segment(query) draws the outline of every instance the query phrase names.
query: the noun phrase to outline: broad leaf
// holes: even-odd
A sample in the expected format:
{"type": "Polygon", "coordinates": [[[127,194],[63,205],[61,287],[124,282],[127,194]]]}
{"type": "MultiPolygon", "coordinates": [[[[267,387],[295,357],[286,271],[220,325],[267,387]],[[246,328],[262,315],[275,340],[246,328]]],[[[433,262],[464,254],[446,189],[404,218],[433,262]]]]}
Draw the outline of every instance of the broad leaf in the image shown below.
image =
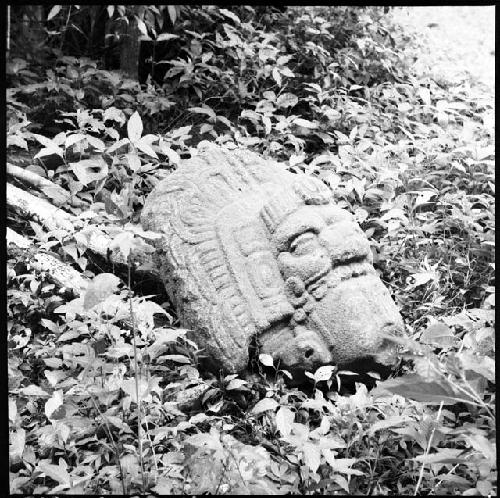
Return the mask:
{"type": "Polygon", "coordinates": [[[53,395],[45,404],[45,414],[50,420],[57,409],[63,405],[63,390],[58,390],[53,393],[53,395]]]}
{"type": "Polygon", "coordinates": [[[51,464],[46,460],[39,462],[37,469],[44,473],[49,477],[62,484],[69,486],[71,486],[71,478],[67,470],[67,465],[61,457],[59,460],[59,465],[55,465],[51,464]]]}
{"type": "Polygon", "coordinates": [[[327,366],[322,366],[318,368],[314,374],[314,379],[316,382],[329,380],[331,377],[333,372],[335,371],[337,367],[335,366],[325,365],[327,366]]]}
{"type": "Polygon", "coordinates": [[[446,325],[442,323],[437,322],[428,326],[426,330],[422,334],[420,338],[421,342],[438,346],[450,346],[454,344],[455,338],[452,330],[446,325]]]}
{"type": "Polygon", "coordinates": [[[259,354],[259,361],[266,366],[272,367],[273,365],[273,359],[271,355],[267,354],[259,354]]]}
{"type": "Polygon", "coordinates": [[[304,459],[305,464],[309,467],[312,472],[316,472],[318,469],[321,462],[321,455],[320,450],[318,446],[312,443],[305,443],[302,448],[304,459]]]}
{"type": "Polygon", "coordinates": [[[70,166],[80,182],[84,185],[87,185],[92,182],[100,180],[107,177],[108,173],[108,166],[102,157],[98,156],[91,159],[87,159],[74,163],[70,163],[70,166]]]}
{"type": "Polygon", "coordinates": [[[20,389],[19,393],[25,396],[48,396],[48,393],[38,386],[33,384],[32,384],[28,386],[20,389]]]}
{"type": "Polygon", "coordinates": [[[168,41],[170,40],[179,38],[179,36],[174,34],[168,33],[162,33],[156,38],[156,42],[164,41],[168,41]]]}
{"type": "Polygon", "coordinates": [[[271,398],[265,398],[261,400],[253,407],[252,412],[254,414],[258,414],[268,410],[272,410],[276,409],[279,405],[276,400],[275,400],[271,398]]]}
{"type": "Polygon", "coordinates": [[[372,395],[380,394],[381,389],[409,399],[432,405],[438,405],[442,402],[446,405],[451,404],[455,404],[461,401],[466,402],[467,400],[461,395],[456,394],[451,387],[443,382],[433,381],[429,382],[424,378],[417,374],[413,374],[394,379],[390,379],[383,382],[379,383],[376,389],[372,391],[372,395]]]}
{"type": "Polygon", "coordinates": [[[283,437],[287,437],[291,433],[292,427],[295,418],[295,414],[289,407],[281,406],[276,414],[276,425],[282,436],[283,437]]]}
{"type": "Polygon", "coordinates": [[[463,453],[463,449],[459,449],[441,448],[437,453],[418,455],[412,459],[425,464],[448,463],[464,463],[467,461],[463,458],[457,458],[463,453]]]}
{"type": "Polygon", "coordinates": [[[135,240],[134,242],[135,235],[129,231],[125,231],[120,233],[114,237],[109,247],[112,250],[118,249],[123,256],[125,260],[127,260],[131,251],[135,246],[135,240]]]}
{"type": "Polygon", "coordinates": [[[242,388],[243,386],[247,384],[247,381],[240,379],[235,378],[235,379],[230,380],[226,387],[226,390],[234,390],[242,388]]]}
{"type": "Polygon", "coordinates": [[[62,5],[54,5],[51,9],[47,17],[47,21],[49,21],[55,17],[61,11],[62,5]]]}
{"type": "Polygon", "coordinates": [[[84,298],[84,309],[86,310],[90,309],[103,301],[117,290],[120,279],[111,273],[103,273],[96,276],[90,283],[86,291],[84,298]]]}
{"type": "Polygon", "coordinates": [[[317,124],[305,119],[301,118],[296,118],[293,122],[295,125],[303,127],[309,129],[313,129],[317,128],[317,124]]]}
{"type": "Polygon", "coordinates": [[[241,22],[238,16],[232,12],[226,9],[219,9],[219,11],[220,13],[234,21],[237,24],[241,24],[241,22]]]}
{"type": "Polygon", "coordinates": [[[141,118],[137,111],[135,111],[130,118],[127,124],[127,132],[130,142],[134,143],[138,141],[142,135],[143,130],[143,126],[141,118]]]}

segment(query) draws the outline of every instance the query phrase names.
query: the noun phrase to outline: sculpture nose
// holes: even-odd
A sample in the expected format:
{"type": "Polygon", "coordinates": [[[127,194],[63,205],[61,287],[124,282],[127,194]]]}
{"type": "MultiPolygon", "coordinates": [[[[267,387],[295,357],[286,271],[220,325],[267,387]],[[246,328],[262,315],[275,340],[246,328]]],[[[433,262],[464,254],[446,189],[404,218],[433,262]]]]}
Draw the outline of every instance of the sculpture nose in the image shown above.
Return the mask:
{"type": "Polygon", "coordinates": [[[331,353],[326,345],[322,343],[310,341],[306,343],[299,346],[302,353],[304,364],[313,366],[331,363],[332,359],[331,353]]]}

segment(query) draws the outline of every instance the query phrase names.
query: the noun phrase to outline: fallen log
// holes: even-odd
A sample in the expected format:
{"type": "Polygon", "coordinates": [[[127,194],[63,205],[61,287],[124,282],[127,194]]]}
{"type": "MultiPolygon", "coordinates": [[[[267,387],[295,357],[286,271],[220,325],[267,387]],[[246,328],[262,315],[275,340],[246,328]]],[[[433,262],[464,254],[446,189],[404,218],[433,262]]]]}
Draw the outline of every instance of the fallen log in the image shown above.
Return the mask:
{"type": "Polygon", "coordinates": [[[70,214],[60,208],[56,207],[47,201],[29,193],[7,182],[6,192],[7,204],[22,214],[31,218],[36,219],[49,230],[63,229],[69,232],[74,232],[74,226],[71,221],[72,217],[70,214]]]}
{"type": "Polygon", "coordinates": [[[54,203],[58,206],[61,206],[69,203],[74,206],[85,206],[84,202],[78,199],[65,189],[49,180],[33,172],[21,167],[8,163],[7,164],[7,175],[38,189],[54,203]]]}
{"type": "MultiPolygon", "coordinates": [[[[88,288],[89,280],[85,278],[75,269],[54,256],[42,251],[37,251],[35,255],[30,255],[29,263],[32,268],[38,271],[46,272],[50,280],[59,287],[71,290],[76,297],[80,295],[88,288]]],[[[8,227],[7,226],[6,234],[8,248],[11,243],[21,249],[28,250],[34,247],[29,240],[8,227]]]]}
{"type": "MultiPolygon", "coordinates": [[[[9,206],[24,217],[37,220],[47,231],[63,229],[70,235],[80,232],[85,236],[87,249],[116,265],[127,265],[126,259],[118,248],[111,249],[114,237],[112,238],[103,231],[105,227],[97,225],[91,225],[81,229],[83,219],[67,212],[60,207],[56,207],[44,199],[23,190],[11,184],[7,183],[6,193],[8,207],[9,206]]],[[[143,265],[151,262],[151,257],[145,253],[136,255],[135,259],[139,264],[143,265]]],[[[152,270],[151,275],[157,281],[161,278],[152,270]]]]}

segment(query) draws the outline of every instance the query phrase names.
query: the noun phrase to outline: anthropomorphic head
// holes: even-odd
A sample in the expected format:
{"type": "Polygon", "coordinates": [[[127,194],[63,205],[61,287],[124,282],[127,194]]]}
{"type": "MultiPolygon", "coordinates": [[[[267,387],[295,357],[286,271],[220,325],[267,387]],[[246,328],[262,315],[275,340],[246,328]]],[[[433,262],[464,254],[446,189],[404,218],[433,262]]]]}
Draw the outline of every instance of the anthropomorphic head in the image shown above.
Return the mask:
{"type": "Polygon", "coordinates": [[[164,234],[158,248],[158,259],[167,290],[173,299],[184,325],[194,330],[194,338],[211,359],[214,365],[229,371],[246,369],[250,345],[256,342],[262,352],[272,355],[282,368],[310,370],[324,364],[346,365],[365,358],[373,358],[383,363],[389,363],[393,350],[389,337],[402,333],[403,325],[398,309],[373,268],[369,242],[351,215],[334,204],[329,188],[316,178],[287,171],[282,165],[242,149],[230,150],[203,142],[197,155],[183,164],[157,186],[147,200],[142,215],[143,226],[164,234]]]}

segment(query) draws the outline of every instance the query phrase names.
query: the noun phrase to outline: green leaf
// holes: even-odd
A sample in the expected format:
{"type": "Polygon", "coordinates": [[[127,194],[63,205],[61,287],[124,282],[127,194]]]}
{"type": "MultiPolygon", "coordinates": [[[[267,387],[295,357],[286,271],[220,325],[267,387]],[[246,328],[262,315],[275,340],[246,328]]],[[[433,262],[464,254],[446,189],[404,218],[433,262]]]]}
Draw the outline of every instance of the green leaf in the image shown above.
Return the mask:
{"type": "Polygon", "coordinates": [[[239,389],[243,386],[247,384],[247,381],[246,381],[242,379],[235,379],[237,378],[230,380],[226,387],[226,390],[234,390],[239,389]]]}
{"type": "Polygon", "coordinates": [[[130,118],[127,124],[127,132],[130,142],[134,144],[141,138],[143,130],[143,126],[141,118],[137,111],[135,111],[130,118]]]}
{"type": "Polygon", "coordinates": [[[51,464],[46,461],[40,461],[36,469],[47,475],[47,476],[60,483],[71,487],[71,478],[67,470],[67,465],[61,457],[59,460],[59,465],[55,465],[51,464]]]}
{"type": "Polygon", "coordinates": [[[96,276],[90,283],[85,293],[83,306],[85,310],[89,310],[98,304],[102,302],[116,291],[120,282],[120,279],[111,273],[103,273],[96,276]]]}
{"type": "Polygon", "coordinates": [[[53,394],[51,398],[45,403],[45,414],[48,419],[52,419],[53,414],[63,405],[63,390],[56,390],[53,394]]]}
{"type": "Polygon", "coordinates": [[[456,355],[459,359],[462,366],[464,370],[471,370],[475,372],[484,377],[491,382],[495,382],[495,361],[487,356],[477,355],[473,354],[472,352],[463,350],[456,355]]]}
{"type": "Polygon", "coordinates": [[[137,27],[141,33],[146,39],[150,39],[150,37],[149,37],[146,25],[141,19],[137,18],[136,17],[137,27]]]}
{"type": "Polygon", "coordinates": [[[285,66],[286,67],[280,67],[280,71],[282,76],[291,77],[289,78],[295,77],[295,74],[289,68],[285,66]]]}
{"type": "Polygon", "coordinates": [[[204,114],[215,120],[216,118],[216,113],[210,107],[206,106],[204,107],[192,107],[188,108],[188,110],[194,113],[200,114],[204,114]]]}
{"type": "Polygon", "coordinates": [[[28,386],[21,388],[19,391],[20,394],[26,396],[48,396],[49,394],[37,385],[32,384],[28,386]]]}
{"type": "Polygon", "coordinates": [[[67,374],[64,371],[60,370],[45,370],[44,373],[45,377],[47,378],[49,382],[52,387],[55,387],[58,383],[67,378],[67,374]]]}
{"type": "Polygon", "coordinates": [[[124,138],[119,140],[109,147],[107,151],[108,153],[109,154],[110,154],[126,144],[130,144],[130,140],[128,138],[124,138]]]}
{"type": "Polygon", "coordinates": [[[165,359],[165,360],[169,360],[173,361],[177,363],[186,364],[190,364],[191,360],[187,357],[183,355],[175,354],[171,354],[173,355],[165,355],[161,357],[165,359]]]}
{"type": "Polygon", "coordinates": [[[219,11],[220,13],[234,21],[237,24],[241,24],[241,22],[238,16],[232,12],[226,9],[219,9],[219,11]]]}
{"type": "Polygon", "coordinates": [[[369,430],[369,434],[372,435],[376,432],[380,430],[386,429],[408,423],[412,419],[407,416],[393,416],[383,420],[381,420],[371,425],[369,430]]]}
{"type": "Polygon", "coordinates": [[[471,435],[467,435],[466,438],[472,447],[477,451],[483,454],[487,460],[489,460],[493,464],[496,460],[496,448],[493,440],[489,440],[484,436],[480,434],[473,434],[471,435]]]}
{"type": "Polygon", "coordinates": [[[179,36],[174,34],[168,33],[162,33],[156,38],[156,42],[166,41],[170,41],[170,40],[179,38],[179,36]]]}
{"type": "Polygon", "coordinates": [[[409,283],[409,284],[406,288],[407,290],[415,288],[428,283],[429,282],[435,282],[439,280],[439,276],[436,272],[432,271],[425,271],[427,272],[422,272],[411,274],[407,279],[407,283],[413,278],[413,282],[409,283]]]}
{"type": "Polygon", "coordinates": [[[28,145],[26,141],[21,136],[17,135],[8,135],[7,140],[7,147],[14,145],[23,149],[28,150],[28,145]]]}
{"type": "Polygon", "coordinates": [[[463,396],[457,395],[449,385],[443,382],[433,381],[429,382],[424,378],[416,374],[411,374],[395,379],[390,379],[378,384],[377,388],[372,391],[372,395],[380,394],[380,390],[384,390],[404,397],[413,400],[432,405],[439,405],[442,401],[446,405],[466,401],[463,396]]]}
{"type": "Polygon", "coordinates": [[[251,413],[256,414],[258,414],[268,410],[275,410],[279,405],[276,400],[275,400],[271,398],[265,398],[261,400],[253,407],[251,413]]]}
{"type": "Polygon", "coordinates": [[[292,426],[295,418],[295,414],[289,407],[281,406],[276,414],[276,425],[282,436],[282,437],[286,437],[291,434],[292,426]]]}
{"type": "Polygon", "coordinates": [[[312,443],[306,442],[302,447],[304,458],[304,463],[309,467],[312,472],[316,472],[318,469],[321,462],[321,455],[320,450],[318,446],[312,443]]]}
{"type": "Polygon", "coordinates": [[[278,97],[277,101],[277,105],[282,108],[293,107],[298,104],[299,100],[297,96],[291,93],[284,93],[278,97]]]}
{"type": "Polygon", "coordinates": [[[274,59],[276,55],[277,51],[278,50],[272,47],[266,46],[260,48],[258,57],[262,62],[266,62],[269,58],[274,59]]]}
{"type": "Polygon", "coordinates": [[[281,87],[282,83],[282,80],[280,72],[277,67],[274,67],[272,71],[272,74],[273,78],[280,87],[281,87]]]}
{"type": "Polygon", "coordinates": [[[111,250],[118,249],[125,259],[127,260],[131,251],[135,246],[134,234],[128,231],[124,231],[115,236],[109,247],[111,250]]]}
{"type": "Polygon", "coordinates": [[[54,5],[49,12],[48,16],[47,17],[47,21],[49,21],[56,16],[61,11],[62,5],[54,5]]]}
{"type": "Polygon", "coordinates": [[[34,159],[36,159],[42,157],[53,155],[58,155],[61,157],[65,156],[64,155],[64,150],[59,147],[55,146],[51,146],[51,147],[41,149],[34,157],[34,159]]]}
{"type": "Polygon", "coordinates": [[[105,150],[105,146],[104,142],[96,137],[95,137],[88,135],[86,138],[89,144],[93,146],[97,151],[101,152],[105,150]]]}
{"type": "Polygon", "coordinates": [[[152,301],[147,300],[142,302],[135,305],[134,310],[136,315],[140,322],[146,323],[150,328],[154,328],[154,315],[159,314],[168,315],[164,308],[163,308],[158,304],[152,301]]]}
{"type": "Polygon", "coordinates": [[[175,5],[168,5],[167,8],[168,13],[172,23],[174,25],[177,19],[177,9],[175,5]]]}
{"type": "Polygon", "coordinates": [[[151,489],[155,494],[162,495],[171,495],[174,488],[177,484],[177,480],[164,475],[157,478],[155,486],[151,489]]]}
{"type": "Polygon", "coordinates": [[[420,87],[418,92],[420,97],[426,106],[427,105],[431,105],[430,89],[424,87],[420,87]]]}
{"type": "Polygon", "coordinates": [[[308,120],[301,118],[296,118],[295,120],[294,118],[293,124],[309,129],[313,129],[317,128],[317,125],[314,123],[308,120]]]}
{"type": "Polygon", "coordinates": [[[403,114],[405,114],[409,112],[412,108],[411,104],[407,103],[408,102],[405,102],[398,104],[398,110],[403,114]]]}
{"type": "Polygon", "coordinates": [[[273,359],[271,355],[267,354],[259,354],[259,361],[266,366],[272,367],[273,365],[273,359]]]}
{"type": "Polygon", "coordinates": [[[452,330],[446,325],[440,322],[430,324],[427,328],[422,334],[420,338],[420,341],[426,344],[429,344],[437,346],[452,346],[455,342],[455,338],[452,330]]]}
{"type": "Polygon", "coordinates": [[[314,379],[316,382],[329,380],[331,378],[332,374],[336,369],[337,368],[336,366],[326,365],[327,366],[322,366],[318,368],[314,374],[314,379]]]}
{"type": "Polygon", "coordinates": [[[152,149],[150,141],[148,140],[146,135],[146,137],[143,137],[135,142],[134,145],[140,150],[146,154],[157,159],[158,157],[155,151],[152,149]]]}
{"type": "Polygon", "coordinates": [[[8,410],[9,418],[10,422],[14,424],[16,420],[18,411],[17,412],[17,407],[16,400],[12,398],[8,398],[8,410]]]}
{"type": "Polygon", "coordinates": [[[20,427],[14,432],[10,432],[9,437],[9,458],[11,464],[20,462],[24,451],[26,440],[26,431],[20,427]]]}
{"type": "Polygon", "coordinates": [[[69,163],[70,167],[77,177],[79,182],[86,186],[91,182],[100,180],[107,177],[108,173],[108,165],[101,156],[97,156],[91,159],[87,159],[74,163],[69,163]]]}
{"type": "Polygon", "coordinates": [[[419,455],[413,458],[413,460],[426,464],[447,463],[457,463],[466,462],[466,460],[462,458],[457,457],[464,452],[460,449],[456,449],[442,448],[444,449],[439,449],[436,453],[419,455]]]}
{"type": "Polygon", "coordinates": [[[129,153],[125,155],[128,164],[130,168],[133,172],[137,172],[141,166],[141,161],[139,156],[135,153],[129,153]]]}
{"type": "Polygon", "coordinates": [[[32,133],[33,138],[34,138],[44,146],[45,148],[52,149],[58,148],[58,145],[52,140],[42,135],[34,133],[32,133]]]}
{"type": "MultiPolygon", "coordinates": [[[[147,402],[152,400],[151,392],[159,389],[158,384],[160,379],[156,377],[152,377],[148,380],[143,377],[141,377],[138,382],[139,399],[147,402]]],[[[121,381],[119,387],[131,398],[132,402],[137,403],[137,399],[136,382],[135,378],[128,378],[121,381]]]]}
{"type": "Polygon", "coordinates": [[[334,471],[342,474],[351,475],[365,475],[361,471],[354,469],[349,468],[356,462],[356,458],[335,458],[331,450],[322,450],[324,456],[327,462],[334,471]]]}

